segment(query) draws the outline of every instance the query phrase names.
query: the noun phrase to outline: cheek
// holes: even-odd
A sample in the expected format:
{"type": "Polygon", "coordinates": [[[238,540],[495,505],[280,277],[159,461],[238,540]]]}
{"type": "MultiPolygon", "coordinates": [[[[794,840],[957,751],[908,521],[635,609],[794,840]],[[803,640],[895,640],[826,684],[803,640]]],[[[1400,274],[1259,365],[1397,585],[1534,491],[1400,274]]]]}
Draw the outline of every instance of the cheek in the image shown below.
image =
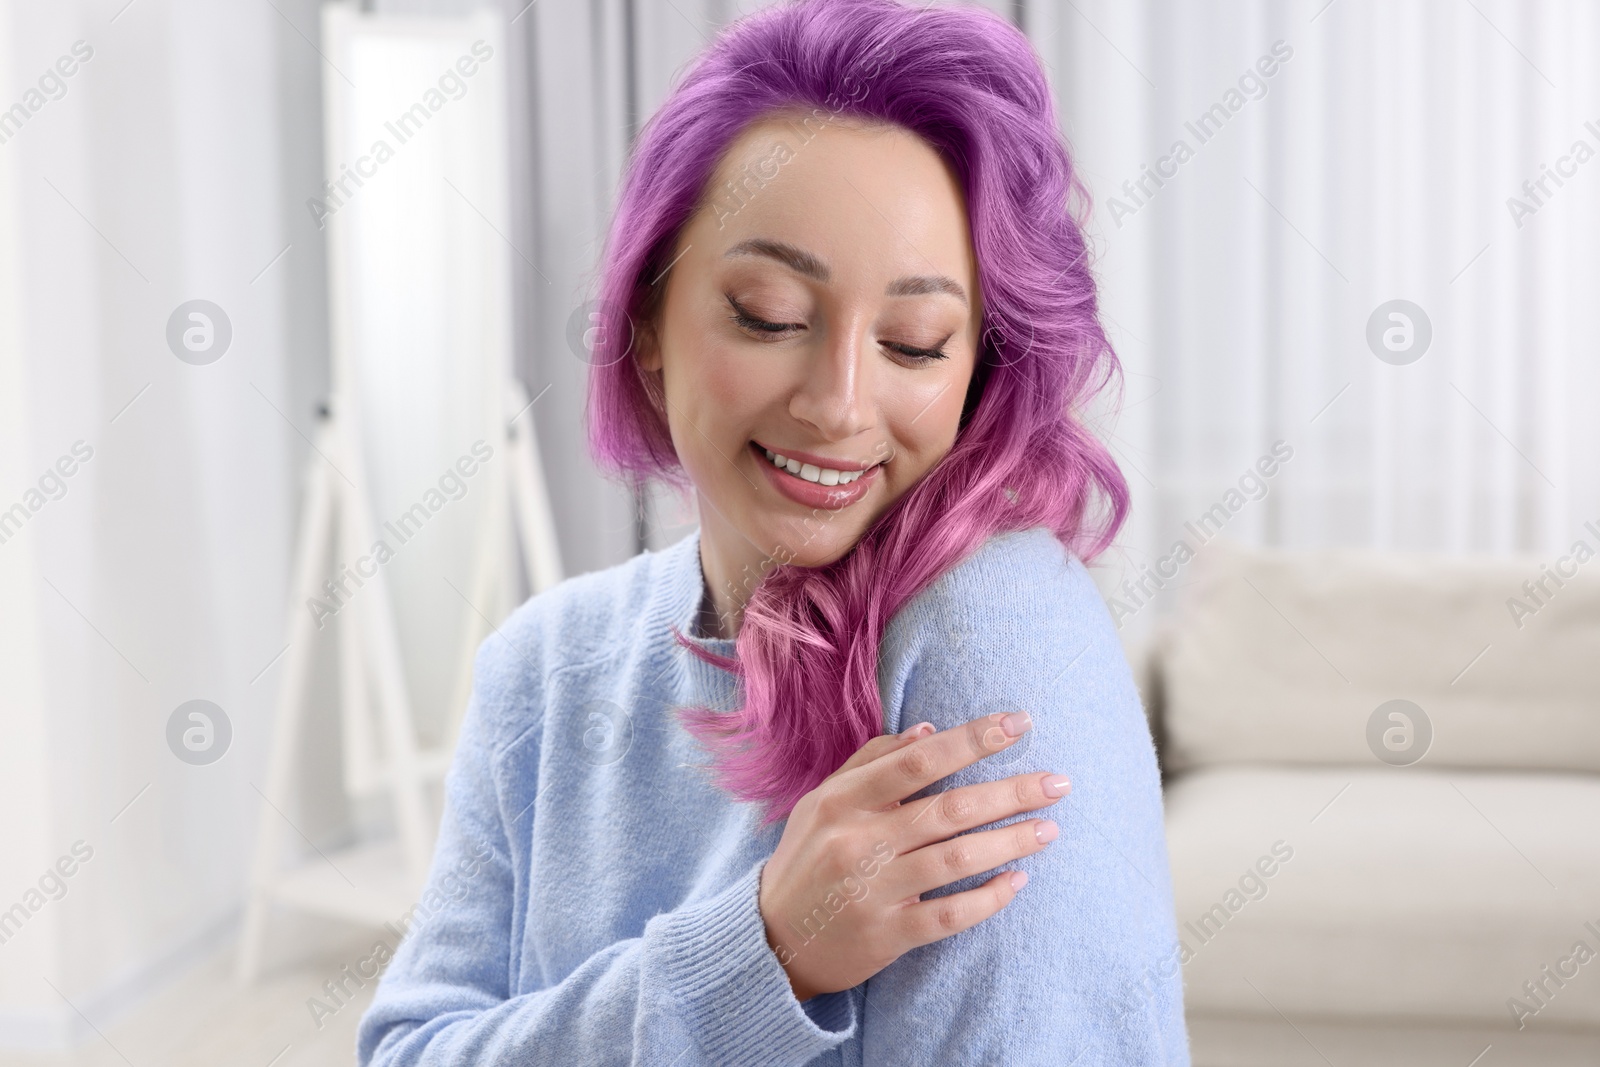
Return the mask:
{"type": "Polygon", "coordinates": [[[707,437],[720,446],[741,447],[750,434],[756,434],[762,415],[782,405],[786,392],[783,362],[770,353],[722,336],[710,325],[697,334],[685,333],[687,341],[669,368],[669,392],[675,405],[683,412],[692,415],[694,426],[683,429],[700,439],[702,448],[707,437]]]}
{"type": "Polygon", "coordinates": [[[721,340],[712,340],[702,346],[701,368],[697,385],[701,395],[701,403],[706,412],[719,423],[726,423],[748,412],[759,403],[762,377],[759,367],[741,357],[735,346],[721,340]]]}
{"type": "Polygon", "coordinates": [[[904,453],[918,461],[918,475],[944,454],[954,442],[966,393],[968,375],[951,374],[936,381],[915,382],[895,398],[895,435],[904,453]]]}
{"type": "Polygon", "coordinates": [[[669,421],[680,461],[701,490],[715,495],[725,478],[745,483],[733,463],[750,436],[756,434],[762,412],[769,407],[773,384],[759,361],[751,359],[741,348],[704,329],[683,331],[666,361],[669,421]]]}

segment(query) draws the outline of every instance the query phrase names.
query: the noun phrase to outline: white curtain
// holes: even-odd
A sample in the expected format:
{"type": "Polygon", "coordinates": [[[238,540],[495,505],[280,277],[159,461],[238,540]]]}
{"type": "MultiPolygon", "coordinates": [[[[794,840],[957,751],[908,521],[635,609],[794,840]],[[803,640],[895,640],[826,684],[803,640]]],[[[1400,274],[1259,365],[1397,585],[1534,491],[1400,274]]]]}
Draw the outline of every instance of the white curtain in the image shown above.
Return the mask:
{"type": "MultiPolygon", "coordinates": [[[[1066,135],[1094,192],[1105,316],[1128,375],[1123,413],[1107,431],[1135,493],[1132,523],[1100,581],[1108,593],[1138,579],[1182,538],[1197,546],[1214,535],[1279,546],[1346,545],[1421,551],[1553,554],[1566,550],[1600,514],[1598,336],[1586,320],[1600,286],[1600,7],[1580,1],[1379,4],[1352,0],[1293,3],[1083,1],[1029,4],[1023,19],[1053,76],[1066,135]],[[1412,363],[1384,362],[1367,343],[1368,318],[1392,299],[1419,305],[1431,324],[1431,345],[1412,363]],[[1246,475],[1279,440],[1292,455],[1260,489],[1246,475]],[[1144,167],[1170,174],[1158,185],[1144,167]]],[[[1144,626],[1183,576],[1138,609],[1144,626]]]]}
{"type": "MultiPolygon", "coordinates": [[[[18,0],[0,7],[0,108],[9,109],[0,161],[0,510],[22,502],[29,516],[0,543],[0,808],[0,910],[21,903],[30,913],[0,949],[0,1045],[44,1047],[83,1037],[227,939],[238,914],[253,823],[284,620],[297,487],[325,358],[319,236],[302,209],[319,173],[318,56],[285,20],[314,27],[310,2],[228,6],[197,0],[32,4],[18,0]],[[231,748],[211,766],[187,766],[168,749],[167,723],[179,705],[200,698],[220,706],[232,724],[231,748]],[[168,349],[168,320],[180,305],[199,298],[223,308],[233,336],[220,360],[193,366],[168,349]],[[37,509],[28,495],[65,456],[70,473],[37,509]],[[77,844],[93,855],[58,886],[47,875],[77,844]]],[[[343,806],[327,795],[293,813],[298,829],[323,841],[343,806]]],[[[318,752],[332,747],[313,729],[318,752]]]]}

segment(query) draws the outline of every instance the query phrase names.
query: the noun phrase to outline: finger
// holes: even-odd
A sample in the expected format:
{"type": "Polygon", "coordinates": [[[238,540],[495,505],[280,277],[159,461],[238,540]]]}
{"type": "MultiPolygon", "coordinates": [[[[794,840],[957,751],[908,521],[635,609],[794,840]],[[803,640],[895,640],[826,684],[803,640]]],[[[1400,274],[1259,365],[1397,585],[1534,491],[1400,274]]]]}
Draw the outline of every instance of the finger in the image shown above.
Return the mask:
{"type": "Polygon", "coordinates": [[[899,734],[880,735],[870,739],[840,766],[829,778],[870,762],[932,731],[932,724],[920,723],[899,734]]]}
{"type": "Polygon", "coordinates": [[[990,830],[964,834],[911,851],[896,854],[879,875],[884,890],[896,901],[906,900],[972,876],[982,874],[1044,850],[1060,834],[1057,824],[1051,819],[1030,819],[990,830]]]}
{"type": "Polygon", "coordinates": [[[999,912],[1011,902],[1028,879],[1023,871],[1007,871],[998,874],[983,885],[973,889],[907,905],[891,921],[893,932],[901,942],[916,947],[937,941],[969,928],[999,912]]]}
{"type": "Polygon", "coordinates": [[[982,758],[1009,747],[1031,724],[1026,712],[991,714],[917,740],[869,764],[852,769],[843,783],[850,799],[863,810],[878,811],[982,758]]]}
{"type": "Polygon", "coordinates": [[[909,852],[958,833],[1024,812],[1033,811],[1055,804],[1070,791],[1070,781],[1064,774],[1034,772],[947,790],[903,804],[894,814],[894,841],[900,852],[909,852]]]}

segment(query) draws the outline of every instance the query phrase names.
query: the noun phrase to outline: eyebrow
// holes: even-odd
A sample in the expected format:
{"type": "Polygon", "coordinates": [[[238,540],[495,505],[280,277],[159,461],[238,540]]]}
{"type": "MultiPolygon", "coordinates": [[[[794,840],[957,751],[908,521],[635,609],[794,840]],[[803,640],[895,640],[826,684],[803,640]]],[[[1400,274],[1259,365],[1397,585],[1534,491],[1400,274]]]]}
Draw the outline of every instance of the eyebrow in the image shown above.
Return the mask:
{"type": "MultiPolygon", "coordinates": [[[[736,244],[726,252],[724,258],[739,256],[759,256],[773,259],[799,274],[827,284],[831,277],[831,272],[825,263],[811,253],[785,242],[766,238],[749,238],[736,244]]],[[[942,275],[918,275],[897,278],[886,287],[885,295],[893,297],[946,293],[957,298],[965,305],[971,307],[965,289],[952,278],[942,275]]]]}

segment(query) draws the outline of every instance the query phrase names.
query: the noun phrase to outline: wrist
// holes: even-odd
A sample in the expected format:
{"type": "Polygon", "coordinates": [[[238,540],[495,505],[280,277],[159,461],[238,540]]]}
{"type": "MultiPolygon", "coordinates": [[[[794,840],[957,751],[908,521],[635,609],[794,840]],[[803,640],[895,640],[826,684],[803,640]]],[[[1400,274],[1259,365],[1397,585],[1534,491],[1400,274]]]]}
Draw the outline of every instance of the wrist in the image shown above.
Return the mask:
{"type": "Polygon", "coordinates": [[[768,945],[784,972],[786,977],[797,1000],[803,1002],[816,994],[803,984],[789,968],[795,954],[792,949],[773,938],[770,926],[767,930],[768,945]]]}

